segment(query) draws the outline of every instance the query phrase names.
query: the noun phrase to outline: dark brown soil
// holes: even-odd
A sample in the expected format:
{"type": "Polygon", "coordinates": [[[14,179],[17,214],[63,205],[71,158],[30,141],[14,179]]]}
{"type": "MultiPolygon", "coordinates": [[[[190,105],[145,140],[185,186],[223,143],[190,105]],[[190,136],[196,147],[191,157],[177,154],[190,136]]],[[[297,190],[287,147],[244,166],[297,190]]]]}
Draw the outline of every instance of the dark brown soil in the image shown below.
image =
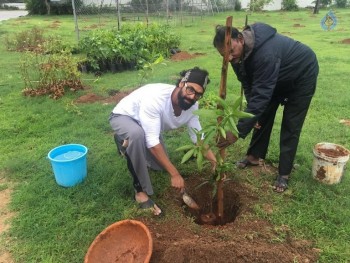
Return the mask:
{"type": "Polygon", "coordinates": [[[298,24],[294,24],[293,27],[304,27],[306,26],[296,23],[298,24]]]}
{"type": "Polygon", "coordinates": [[[124,97],[132,92],[132,90],[130,91],[120,92],[118,91],[112,92],[115,93],[110,96],[105,97],[97,95],[93,93],[90,93],[83,95],[74,101],[77,103],[93,103],[98,102],[110,104],[116,104],[124,97]]]}
{"type": "Polygon", "coordinates": [[[318,148],[317,151],[318,152],[321,154],[323,154],[328,157],[335,158],[346,156],[350,155],[349,154],[349,153],[346,149],[336,146],[336,148],[334,149],[330,149],[318,148]]]}
{"type": "MultiPolygon", "coordinates": [[[[149,228],[153,238],[153,253],[150,263],[161,263],[210,262],[221,263],[234,262],[240,263],[247,262],[317,262],[319,251],[310,240],[295,240],[288,225],[274,226],[266,220],[257,218],[254,214],[253,207],[259,202],[259,197],[249,184],[242,182],[232,181],[226,183],[224,189],[225,199],[225,214],[233,220],[223,225],[217,225],[195,224],[198,220],[194,212],[190,213],[178,197],[174,199],[174,194],[169,194],[163,197],[168,205],[164,211],[171,211],[172,215],[178,212],[182,216],[167,217],[163,219],[151,218],[140,218],[149,228]]],[[[196,189],[198,185],[202,182],[199,175],[194,174],[186,181],[188,189],[192,189],[189,193],[198,203],[202,210],[197,215],[209,215],[212,200],[209,195],[209,185],[196,189]]],[[[249,176],[257,176],[267,170],[274,173],[274,168],[265,166],[251,167],[249,176]]],[[[267,203],[262,207],[268,214],[273,212],[274,208],[267,203]]],[[[266,182],[262,187],[265,191],[271,191],[270,183],[266,182]]],[[[215,212],[215,202],[213,206],[215,212]]]]}
{"type": "Polygon", "coordinates": [[[191,54],[185,51],[180,51],[182,52],[177,53],[172,56],[171,55],[171,60],[174,61],[181,61],[191,59],[199,56],[206,55],[202,53],[197,53],[191,54]]]}
{"type": "Polygon", "coordinates": [[[346,44],[350,44],[350,37],[349,39],[345,39],[341,41],[341,43],[346,44]]]}

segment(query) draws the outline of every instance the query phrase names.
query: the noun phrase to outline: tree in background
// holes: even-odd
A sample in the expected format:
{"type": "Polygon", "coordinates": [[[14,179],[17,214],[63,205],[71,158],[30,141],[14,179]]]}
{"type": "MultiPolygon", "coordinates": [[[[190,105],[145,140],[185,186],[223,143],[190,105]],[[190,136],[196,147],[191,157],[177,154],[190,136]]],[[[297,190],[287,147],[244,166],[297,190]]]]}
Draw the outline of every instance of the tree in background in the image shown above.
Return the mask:
{"type": "Polygon", "coordinates": [[[316,0],[315,2],[315,6],[314,9],[313,14],[318,14],[319,12],[320,0],[316,0]]]}
{"type": "Polygon", "coordinates": [[[347,4],[347,0],[335,0],[336,4],[337,7],[340,8],[345,8],[347,4]]]}
{"type": "Polygon", "coordinates": [[[289,11],[298,11],[299,9],[298,4],[297,6],[296,0],[282,0],[282,10],[289,11]]]}
{"type": "Polygon", "coordinates": [[[273,0],[250,0],[250,2],[248,6],[249,6],[249,10],[252,11],[259,11],[263,10],[264,6],[269,4],[273,2],[273,0]]]}
{"type": "MultiPolygon", "coordinates": [[[[29,12],[29,14],[46,15],[58,15],[69,14],[73,14],[73,12],[71,0],[62,0],[58,1],[44,0],[25,0],[26,8],[29,12]]],[[[77,1],[80,3],[76,3],[76,6],[81,4],[81,1],[77,1]]]]}

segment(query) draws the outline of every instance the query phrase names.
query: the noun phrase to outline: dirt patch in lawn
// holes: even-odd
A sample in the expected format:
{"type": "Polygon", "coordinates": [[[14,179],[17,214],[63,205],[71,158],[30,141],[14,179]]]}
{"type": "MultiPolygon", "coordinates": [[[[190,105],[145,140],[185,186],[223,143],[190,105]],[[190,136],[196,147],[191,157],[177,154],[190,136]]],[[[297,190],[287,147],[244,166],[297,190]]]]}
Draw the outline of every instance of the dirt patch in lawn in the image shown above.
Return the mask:
{"type": "Polygon", "coordinates": [[[346,126],[350,126],[350,119],[341,119],[339,122],[344,125],[346,126]]]}
{"type": "MultiPolygon", "coordinates": [[[[254,212],[254,206],[259,202],[259,195],[249,183],[234,180],[225,184],[224,191],[226,207],[236,207],[236,209],[224,211],[234,213],[232,221],[223,225],[197,225],[195,217],[189,215],[188,210],[178,197],[174,199],[174,194],[170,193],[161,198],[166,203],[165,210],[172,214],[181,214],[177,216],[161,218],[144,218],[138,219],[147,225],[153,237],[153,251],[151,263],[160,262],[164,263],[207,262],[225,263],[230,262],[302,262],[306,263],[317,262],[320,250],[316,248],[312,241],[295,239],[288,225],[275,226],[267,221],[257,217],[254,212]]],[[[211,202],[209,195],[209,185],[195,189],[202,181],[199,175],[193,174],[186,179],[188,189],[191,189],[189,193],[197,202],[202,209],[199,213],[207,213],[211,202]]],[[[259,176],[259,174],[269,172],[274,173],[275,168],[265,165],[249,168],[249,176],[259,176]]],[[[274,207],[267,202],[260,207],[268,214],[273,213],[274,207]]],[[[271,190],[270,181],[262,184],[263,192],[271,190]]]]}
{"type": "Polygon", "coordinates": [[[350,37],[349,39],[345,39],[340,42],[343,44],[350,44],[350,37]]]}
{"type": "Polygon", "coordinates": [[[111,90],[108,92],[109,94],[110,95],[106,97],[94,94],[95,93],[90,93],[83,95],[74,101],[77,103],[91,103],[100,102],[106,104],[116,104],[123,98],[132,92],[132,90],[128,91],[123,91],[123,92],[116,90],[111,90]]]}
{"type": "Polygon", "coordinates": [[[298,23],[296,24],[294,24],[293,27],[305,27],[305,26],[298,23]]]}
{"type": "Polygon", "coordinates": [[[182,52],[179,52],[171,56],[171,60],[174,61],[180,61],[187,60],[195,58],[199,56],[206,55],[203,53],[197,53],[191,54],[185,51],[180,51],[182,52]]]}
{"type": "Polygon", "coordinates": [[[9,223],[10,219],[14,216],[14,213],[10,212],[8,208],[8,207],[10,200],[12,189],[9,185],[10,184],[4,180],[6,179],[2,178],[0,173],[0,186],[6,185],[7,187],[6,188],[2,190],[0,188],[0,245],[1,243],[0,250],[0,263],[12,263],[13,261],[12,257],[11,256],[6,247],[8,242],[5,237],[4,234],[8,229],[10,225],[9,223]]]}

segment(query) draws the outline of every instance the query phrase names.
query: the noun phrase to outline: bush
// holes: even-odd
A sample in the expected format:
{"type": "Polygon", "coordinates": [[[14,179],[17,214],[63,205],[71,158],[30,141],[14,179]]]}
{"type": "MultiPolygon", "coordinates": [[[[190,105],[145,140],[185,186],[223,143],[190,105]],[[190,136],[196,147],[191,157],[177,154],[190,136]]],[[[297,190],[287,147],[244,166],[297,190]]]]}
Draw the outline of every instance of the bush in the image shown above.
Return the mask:
{"type": "Polygon", "coordinates": [[[340,8],[345,8],[347,4],[347,0],[335,0],[336,4],[337,7],[340,8]]]}
{"type": "Polygon", "coordinates": [[[332,0],[320,0],[320,3],[322,7],[326,7],[332,4],[332,0]]]}
{"type": "Polygon", "coordinates": [[[26,51],[31,51],[40,53],[42,52],[42,48],[45,41],[45,39],[43,33],[43,29],[37,27],[33,27],[32,29],[24,31],[17,33],[13,36],[6,36],[5,39],[5,45],[8,51],[17,51],[21,52],[26,51]]]}
{"type": "Polygon", "coordinates": [[[12,51],[16,51],[20,52],[29,51],[37,53],[59,53],[63,51],[72,53],[76,47],[63,41],[60,36],[56,35],[44,36],[44,29],[37,27],[33,27],[32,29],[12,34],[14,35],[6,35],[4,40],[7,50],[12,51]]]}
{"type": "Polygon", "coordinates": [[[289,11],[297,11],[299,8],[296,2],[296,0],[282,0],[282,10],[289,11]]]}
{"type": "Polygon", "coordinates": [[[238,0],[236,0],[234,8],[235,11],[241,11],[242,7],[241,2],[238,0]]]}
{"type": "MultiPolygon", "coordinates": [[[[58,3],[51,2],[48,0],[50,7],[50,14],[53,15],[73,14],[73,12],[71,0],[61,0],[61,2],[56,2],[58,3]]],[[[44,0],[25,0],[26,8],[29,12],[31,14],[43,15],[48,14],[48,10],[44,0]]],[[[77,7],[78,7],[82,4],[81,0],[75,2],[76,6],[77,7]]]]}
{"type": "Polygon", "coordinates": [[[52,99],[57,99],[63,96],[67,90],[74,91],[84,89],[80,77],[81,75],[77,68],[77,66],[79,59],[74,57],[69,53],[63,52],[58,54],[51,54],[43,56],[39,54],[27,53],[25,57],[21,60],[20,68],[23,81],[24,81],[25,87],[22,93],[26,96],[34,96],[49,95],[52,99]]]}
{"type": "Polygon", "coordinates": [[[142,24],[135,24],[130,26],[126,25],[120,31],[104,30],[96,30],[92,31],[85,37],[79,41],[79,47],[81,51],[86,54],[88,62],[94,71],[104,71],[104,65],[109,63],[126,64],[128,68],[142,67],[146,62],[153,62],[155,58],[162,56],[163,57],[169,57],[171,49],[179,47],[180,42],[180,38],[171,32],[169,26],[153,24],[148,27],[142,24]]]}

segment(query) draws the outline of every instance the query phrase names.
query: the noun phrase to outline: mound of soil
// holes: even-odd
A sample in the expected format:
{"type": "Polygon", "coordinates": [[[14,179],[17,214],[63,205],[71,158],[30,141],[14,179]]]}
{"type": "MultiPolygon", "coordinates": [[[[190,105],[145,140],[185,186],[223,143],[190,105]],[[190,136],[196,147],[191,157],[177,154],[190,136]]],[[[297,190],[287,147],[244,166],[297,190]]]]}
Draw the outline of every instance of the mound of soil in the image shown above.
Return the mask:
{"type": "Polygon", "coordinates": [[[346,44],[350,44],[350,37],[349,39],[345,39],[341,41],[341,43],[346,44]]]}
{"type": "Polygon", "coordinates": [[[92,103],[99,102],[109,104],[116,104],[124,97],[132,92],[132,89],[131,91],[127,91],[123,92],[115,91],[114,93],[107,97],[100,96],[93,93],[90,93],[83,95],[74,101],[77,103],[92,103]]]}
{"type": "Polygon", "coordinates": [[[192,59],[199,56],[206,55],[202,53],[197,53],[191,54],[185,51],[180,51],[182,52],[179,52],[171,56],[171,60],[174,61],[181,61],[185,60],[192,59]]]}
{"type": "Polygon", "coordinates": [[[293,27],[305,27],[305,26],[298,23],[296,24],[294,24],[293,27]]]}
{"type": "MultiPolygon", "coordinates": [[[[310,240],[294,240],[288,226],[274,226],[267,221],[256,217],[253,211],[253,207],[259,199],[256,193],[248,184],[236,181],[226,183],[224,190],[226,206],[237,207],[231,211],[234,215],[231,222],[217,226],[195,224],[196,218],[193,214],[189,216],[188,209],[171,193],[163,197],[168,204],[165,211],[178,211],[183,214],[183,218],[167,218],[163,220],[155,218],[145,218],[141,219],[149,228],[153,238],[153,253],[150,263],[161,263],[210,262],[221,263],[234,262],[240,263],[247,262],[302,262],[306,263],[317,262],[319,251],[310,240]]],[[[194,174],[187,181],[188,190],[192,189],[189,193],[197,202],[202,209],[200,213],[207,213],[212,200],[208,194],[208,189],[200,188],[193,190],[202,182],[199,175],[194,174]]],[[[275,169],[264,165],[250,168],[251,176],[261,173],[262,169],[275,169]]],[[[273,208],[269,203],[262,207],[268,213],[273,213],[273,208]]],[[[271,191],[268,181],[263,187],[271,191]]]]}
{"type": "Polygon", "coordinates": [[[346,126],[350,126],[350,120],[348,119],[341,119],[339,122],[346,126]]]}

